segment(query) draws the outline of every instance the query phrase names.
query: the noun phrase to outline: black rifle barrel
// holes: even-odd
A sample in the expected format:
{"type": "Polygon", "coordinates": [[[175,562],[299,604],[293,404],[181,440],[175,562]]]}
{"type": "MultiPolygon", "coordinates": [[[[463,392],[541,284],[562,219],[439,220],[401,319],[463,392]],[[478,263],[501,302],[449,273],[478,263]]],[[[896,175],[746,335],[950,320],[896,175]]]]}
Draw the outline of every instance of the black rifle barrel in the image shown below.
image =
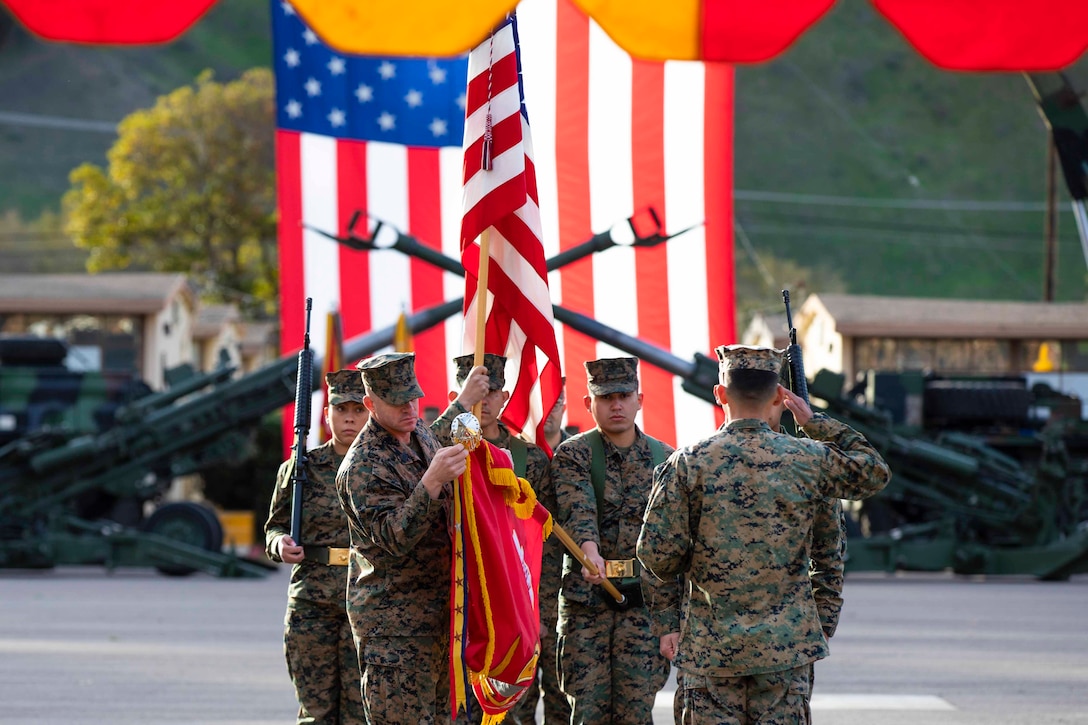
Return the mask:
{"type": "Polygon", "coordinates": [[[301,529],[303,490],[308,481],[306,472],[307,454],[307,440],[309,433],[311,409],[313,373],[313,352],[310,347],[310,321],[312,306],[312,298],[307,298],[304,344],[298,355],[298,362],[296,378],[293,457],[292,482],[291,537],[297,546],[302,544],[301,529]]]}
{"type": "Polygon", "coordinates": [[[801,348],[797,341],[797,331],[793,325],[789,291],[784,289],[782,293],[785,306],[788,334],[790,343],[786,350],[786,360],[788,364],[791,390],[804,400],[806,404],[810,403],[801,348]]]}

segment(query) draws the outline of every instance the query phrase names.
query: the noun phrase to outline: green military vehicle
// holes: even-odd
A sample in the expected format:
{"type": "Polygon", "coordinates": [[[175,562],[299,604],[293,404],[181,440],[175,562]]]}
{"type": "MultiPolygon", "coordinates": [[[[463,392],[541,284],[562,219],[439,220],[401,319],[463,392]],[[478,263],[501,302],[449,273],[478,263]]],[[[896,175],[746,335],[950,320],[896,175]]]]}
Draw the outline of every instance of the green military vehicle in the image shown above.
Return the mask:
{"type": "Polygon", "coordinates": [[[251,422],[218,413],[208,391],[227,384],[233,370],[228,366],[200,375],[187,365],[168,371],[166,392],[154,393],[145,383],[128,373],[72,370],[63,365],[69,349],[62,340],[30,337],[0,337],[0,567],[44,568],[62,564],[97,564],[107,566],[153,566],[167,574],[181,575],[200,570],[223,576],[261,576],[267,567],[222,552],[223,530],[215,510],[199,502],[163,500],[173,478],[199,471],[212,464],[236,461],[252,449],[246,444],[251,422]],[[223,419],[239,424],[232,430],[223,425],[223,419]]]}
{"type": "MultiPolygon", "coordinates": [[[[198,502],[163,500],[173,479],[193,473],[206,474],[247,464],[255,453],[254,432],[264,418],[296,400],[297,359],[288,355],[258,370],[240,376],[225,360],[211,372],[199,372],[186,364],[166,372],[167,389],[156,393],[131,376],[69,370],[62,363],[68,351],[63,341],[0,337],[0,506],[0,568],[46,568],[62,565],[98,565],[108,567],[153,567],[168,575],[185,575],[199,570],[217,576],[263,577],[271,569],[267,560],[243,558],[222,550],[223,529],[214,510],[198,502]]],[[[344,342],[344,359],[359,359],[393,343],[396,326],[389,326],[344,342]]],[[[462,309],[460,298],[410,316],[407,324],[414,334],[429,328],[462,309]]],[[[314,364],[310,390],[317,390],[321,382],[319,358],[314,364]]]]}

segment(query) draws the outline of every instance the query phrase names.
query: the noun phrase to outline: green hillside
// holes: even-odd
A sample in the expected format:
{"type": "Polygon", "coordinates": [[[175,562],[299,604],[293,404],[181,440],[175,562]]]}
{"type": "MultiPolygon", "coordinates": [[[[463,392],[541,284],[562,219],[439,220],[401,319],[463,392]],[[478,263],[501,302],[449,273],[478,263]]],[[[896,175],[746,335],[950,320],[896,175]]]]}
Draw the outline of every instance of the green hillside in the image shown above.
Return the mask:
{"type": "MultiPolygon", "coordinates": [[[[803,284],[811,292],[829,284],[857,293],[1003,299],[1042,299],[1047,136],[1024,78],[1017,74],[945,73],[926,63],[866,1],[840,0],[831,12],[780,59],[736,70],[735,167],[738,275],[746,281],[743,294],[775,303],[778,286],[803,284]],[[752,253],[771,275],[761,274],[752,253]]],[[[268,64],[270,50],[267,0],[220,0],[199,24],[173,44],[154,48],[85,48],[39,42],[17,28],[0,45],[0,88],[6,113],[95,122],[114,122],[212,67],[220,80],[231,80],[248,67],[268,64]]],[[[57,208],[71,169],[85,161],[103,164],[114,135],[105,130],[48,127],[8,121],[0,117],[0,255],[57,240],[55,232],[39,232],[20,247],[4,230],[4,213],[15,209],[25,221],[57,208]]],[[[1057,299],[1086,299],[1086,267],[1060,177],[1061,205],[1057,299]]],[[[1087,58],[1075,67],[1076,78],[1088,82],[1087,58]]]]}
{"type": "Polygon", "coordinates": [[[36,217],[42,210],[59,208],[59,198],[68,187],[67,174],[84,161],[105,165],[105,155],[115,138],[114,133],[65,127],[63,121],[115,122],[137,109],[153,106],[157,97],[193,81],[201,69],[212,68],[219,80],[232,80],[248,67],[270,65],[271,43],[267,0],[219,0],[205,17],[173,43],[161,46],[122,48],[88,47],[42,42],[17,25],[0,46],[0,97],[5,99],[0,111],[44,117],[30,123],[0,122],[0,211],[17,208],[25,219],[36,217]]]}
{"type": "MultiPolygon", "coordinates": [[[[975,74],[942,72],[923,59],[867,2],[841,1],[785,55],[766,65],[738,69],[736,98],[736,218],[756,250],[838,272],[849,291],[859,293],[1001,299],[1042,299],[1043,287],[1047,133],[1024,77],[1019,74],[975,74]],[[776,203],[744,201],[747,189],[793,195],[791,202],[810,195],[861,198],[848,207],[836,199],[815,203],[776,203]],[[942,209],[926,201],[1034,202],[1040,207],[1034,211],[966,210],[953,203],[942,209]],[[895,200],[901,208],[881,208],[864,199],[895,200]]],[[[1086,266],[1061,178],[1058,299],[1086,299],[1086,266]]],[[[1088,58],[1076,64],[1077,79],[1088,83],[1088,58]]],[[[738,266],[749,263],[738,244],[738,266]]]]}

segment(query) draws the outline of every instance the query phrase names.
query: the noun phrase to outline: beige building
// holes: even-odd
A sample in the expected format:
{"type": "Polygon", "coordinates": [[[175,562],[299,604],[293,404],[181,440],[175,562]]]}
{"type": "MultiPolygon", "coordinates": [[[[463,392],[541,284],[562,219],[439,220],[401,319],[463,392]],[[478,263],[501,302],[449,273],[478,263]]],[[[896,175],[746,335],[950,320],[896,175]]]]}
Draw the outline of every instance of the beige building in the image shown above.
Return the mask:
{"type": "Polygon", "coordinates": [[[1088,304],[959,300],[829,294],[809,296],[795,315],[799,343],[804,351],[806,370],[811,374],[822,368],[844,373],[849,381],[868,370],[894,371],[923,370],[943,375],[1006,375],[1036,372],[1088,373],[1088,304]]]}
{"type": "Polygon", "coordinates": [[[185,275],[170,273],[103,273],[93,274],[0,275],[0,334],[57,337],[69,342],[68,366],[74,369],[134,372],[156,391],[164,387],[166,371],[185,363],[205,372],[217,366],[221,350],[225,350],[230,361],[246,373],[278,358],[273,325],[261,324],[250,326],[242,322],[235,307],[228,305],[201,306],[185,275]]]}

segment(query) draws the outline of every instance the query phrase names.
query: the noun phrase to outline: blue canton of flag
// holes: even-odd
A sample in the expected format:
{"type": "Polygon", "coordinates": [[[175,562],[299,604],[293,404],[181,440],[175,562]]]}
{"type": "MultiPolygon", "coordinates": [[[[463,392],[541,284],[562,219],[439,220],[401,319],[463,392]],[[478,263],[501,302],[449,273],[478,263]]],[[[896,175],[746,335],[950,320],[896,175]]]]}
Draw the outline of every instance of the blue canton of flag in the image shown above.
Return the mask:
{"type": "Polygon", "coordinates": [[[467,56],[442,60],[351,55],[340,53],[325,45],[311,29],[305,25],[290,4],[284,0],[272,12],[276,85],[277,123],[278,128],[335,137],[426,147],[461,146],[463,139],[467,69],[467,56]]]}

